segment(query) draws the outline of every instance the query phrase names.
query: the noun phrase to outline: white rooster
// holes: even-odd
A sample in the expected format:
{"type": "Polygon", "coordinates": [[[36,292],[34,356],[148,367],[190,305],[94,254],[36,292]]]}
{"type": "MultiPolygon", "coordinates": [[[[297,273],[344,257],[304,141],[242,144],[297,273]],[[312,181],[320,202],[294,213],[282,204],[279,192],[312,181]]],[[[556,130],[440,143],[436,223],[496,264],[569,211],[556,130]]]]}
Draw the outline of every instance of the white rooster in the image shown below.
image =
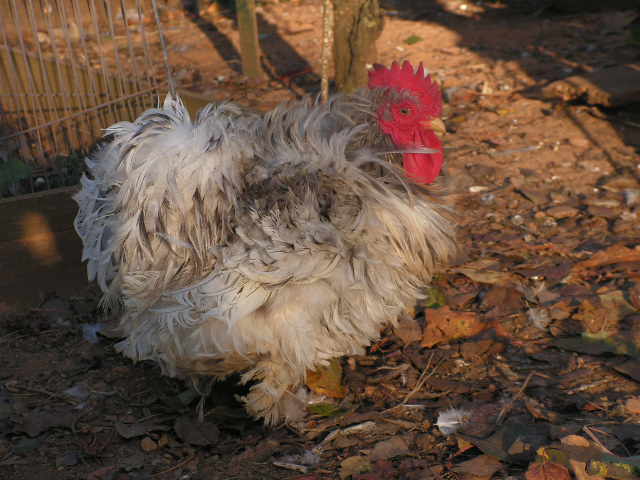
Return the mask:
{"type": "Polygon", "coordinates": [[[120,326],[126,338],[117,347],[133,360],[155,359],[170,376],[222,378],[234,372],[242,372],[242,382],[255,382],[244,400],[249,412],[270,424],[297,419],[302,411],[298,391],[304,384],[306,372],[343,355],[360,353],[417,298],[437,267],[447,262],[455,250],[454,229],[445,209],[427,186],[438,176],[442,163],[441,143],[436,134],[442,107],[439,89],[421,67],[416,70],[408,62],[388,68],[377,65],[370,74],[369,88],[349,96],[337,96],[325,105],[306,100],[285,104],[262,117],[230,103],[207,106],[193,122],[179,99],[168,97],[162,108],[146,111],[134,122],[121,122],[108,129],[109,140],[87,162],[90,176],[82,177],[82,189],[75,197],[80,209],[74,224],[83,241],[89,279],[96,279],[104,293],[104,303],[122,309],[120,326]]]}

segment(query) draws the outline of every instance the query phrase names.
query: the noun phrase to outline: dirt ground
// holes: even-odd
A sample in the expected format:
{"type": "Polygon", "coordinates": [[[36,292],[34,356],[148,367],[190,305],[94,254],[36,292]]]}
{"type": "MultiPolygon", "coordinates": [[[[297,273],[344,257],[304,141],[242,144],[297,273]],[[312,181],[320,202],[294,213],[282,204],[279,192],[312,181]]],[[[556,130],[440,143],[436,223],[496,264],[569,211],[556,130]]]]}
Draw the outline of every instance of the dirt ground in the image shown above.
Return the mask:
{"type": "MultiPolygon", "coordinates": [[[[634,104],[612,108],[545,98],[541,89],[552,81],[638,60],[640,50],[629,43],[625,26],[635,17],[629,11],[563,15],[544,8],[529,8],[528,2],[395,1],[385,3],[386,24],[378,45],[380,64],[403,59],[424,63],[443,85],[446,101],[446,180],[459,216],[461,253],[458,263],[439,276],[416,312],[362,356],[342,359],[344,397],[332,406],[320,405],[303,425],[269,430],[247,417],[234,396],[242,392],[230,382],[216,386],[204,403],[190,386],[162,376],[155,364],[133,364],[114,352],[116,340],[103,335],[105,319],[97,309],[98,295],[89,287],[72,298],[51,297],[25,316],[6,315],[0,319],[0,478],[21,480],[264,479],[525,479],[583,479],[640,477],[640,435],[640,154],[640,109],[634,104]],[[449,436],[439,414],[456,407],[463,426],[449,436]]],[[[320,1],[262,2],[259,8],[260,33],[270,79],[260,86],[249,86],[241,78],[235,26],[225,9],[209,7],[198,20],[176,9],[165,12],[172,64],[182,86],[216,99],[230,99],[265,110],[281,101],[318,90],[320,1]]],[[[329,394],[338,387],[324,385],[329,394]]]]}

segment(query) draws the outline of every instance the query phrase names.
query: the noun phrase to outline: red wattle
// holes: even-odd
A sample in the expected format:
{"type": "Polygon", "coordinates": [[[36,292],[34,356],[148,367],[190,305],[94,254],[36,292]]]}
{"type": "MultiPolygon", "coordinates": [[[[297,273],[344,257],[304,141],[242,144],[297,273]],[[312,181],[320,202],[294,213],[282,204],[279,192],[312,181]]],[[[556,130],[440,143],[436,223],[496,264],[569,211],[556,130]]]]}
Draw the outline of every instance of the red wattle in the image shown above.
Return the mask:
{"type": "Polygon", "coordinates": [[[422,146],[436,150],[439,152],[429,154],[417,153],[405,153],[403,156],[403,165],[407,176],[417,183],[430,184],[439,176],[443,163],[443,159],[442,146],[441,142],[432,130],[421,130],[415,133],[413,145],[405,145],[405,149],[414,146],[422,146]]]}

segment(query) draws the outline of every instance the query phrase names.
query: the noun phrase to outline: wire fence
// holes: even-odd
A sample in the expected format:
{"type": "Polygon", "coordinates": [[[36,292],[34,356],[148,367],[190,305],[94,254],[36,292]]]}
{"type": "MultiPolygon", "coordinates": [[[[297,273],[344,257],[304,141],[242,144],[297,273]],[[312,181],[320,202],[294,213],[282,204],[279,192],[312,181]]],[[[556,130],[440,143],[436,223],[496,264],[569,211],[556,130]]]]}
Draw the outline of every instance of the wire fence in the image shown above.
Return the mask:
{"type": "MultiPolygon", "coordinates": [[[[162,27],[164,9],[169,0],[0,0],[0,196],[13,195],[38,188],[38,178],[49,188],[74,181],[74,171],[60,171],[59,158],[72,157],[91,148],[101,135],[102,129],[115,122],[134,118],[145,109],[157,104],[158,97],[173,87],[162,27]]],[[[66,170],[77,170],[67,161],[66,170]]]]}

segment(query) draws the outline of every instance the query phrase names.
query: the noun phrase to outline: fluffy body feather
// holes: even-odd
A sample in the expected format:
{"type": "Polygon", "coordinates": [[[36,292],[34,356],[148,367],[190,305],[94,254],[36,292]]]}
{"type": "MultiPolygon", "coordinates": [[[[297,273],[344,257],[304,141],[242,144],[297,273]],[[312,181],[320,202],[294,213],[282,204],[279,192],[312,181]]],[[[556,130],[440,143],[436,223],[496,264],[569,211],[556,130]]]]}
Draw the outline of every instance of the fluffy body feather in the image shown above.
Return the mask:
{"type": "Polygon", "coordinates": [[[121,327],[126,337],[117,348],[132,359],[158,361],[166,374],[183,377],[204,375],[221,378],[233,372],[243,372],[243,382],[256,381],[245,400],[249,412],[270,424],[295,418],[301,413],[295,392],[303,385],[306,372],[342,355],[359,353],[379,335],[380,330],[414,302],[438,265],[445,263],[454,251],[453,227],[443,206],[423,187],[407,180],[400,168],[382,158],[394,145],[376,126],[377,91],[357,96],[339,97],[324,105],[303,101],[281,106],[262,118],[228,103],[206,108],[193,122],[179,99],[168,97],[162,108],[147,111],[133,123],[118,123],[107,131],[113,138],[87,162],[92,179],[86,176],[76,197],[80,209],[74,225],[83,241],[90,279],[97,279],[109,304],[122,303],[121,327]]]}

